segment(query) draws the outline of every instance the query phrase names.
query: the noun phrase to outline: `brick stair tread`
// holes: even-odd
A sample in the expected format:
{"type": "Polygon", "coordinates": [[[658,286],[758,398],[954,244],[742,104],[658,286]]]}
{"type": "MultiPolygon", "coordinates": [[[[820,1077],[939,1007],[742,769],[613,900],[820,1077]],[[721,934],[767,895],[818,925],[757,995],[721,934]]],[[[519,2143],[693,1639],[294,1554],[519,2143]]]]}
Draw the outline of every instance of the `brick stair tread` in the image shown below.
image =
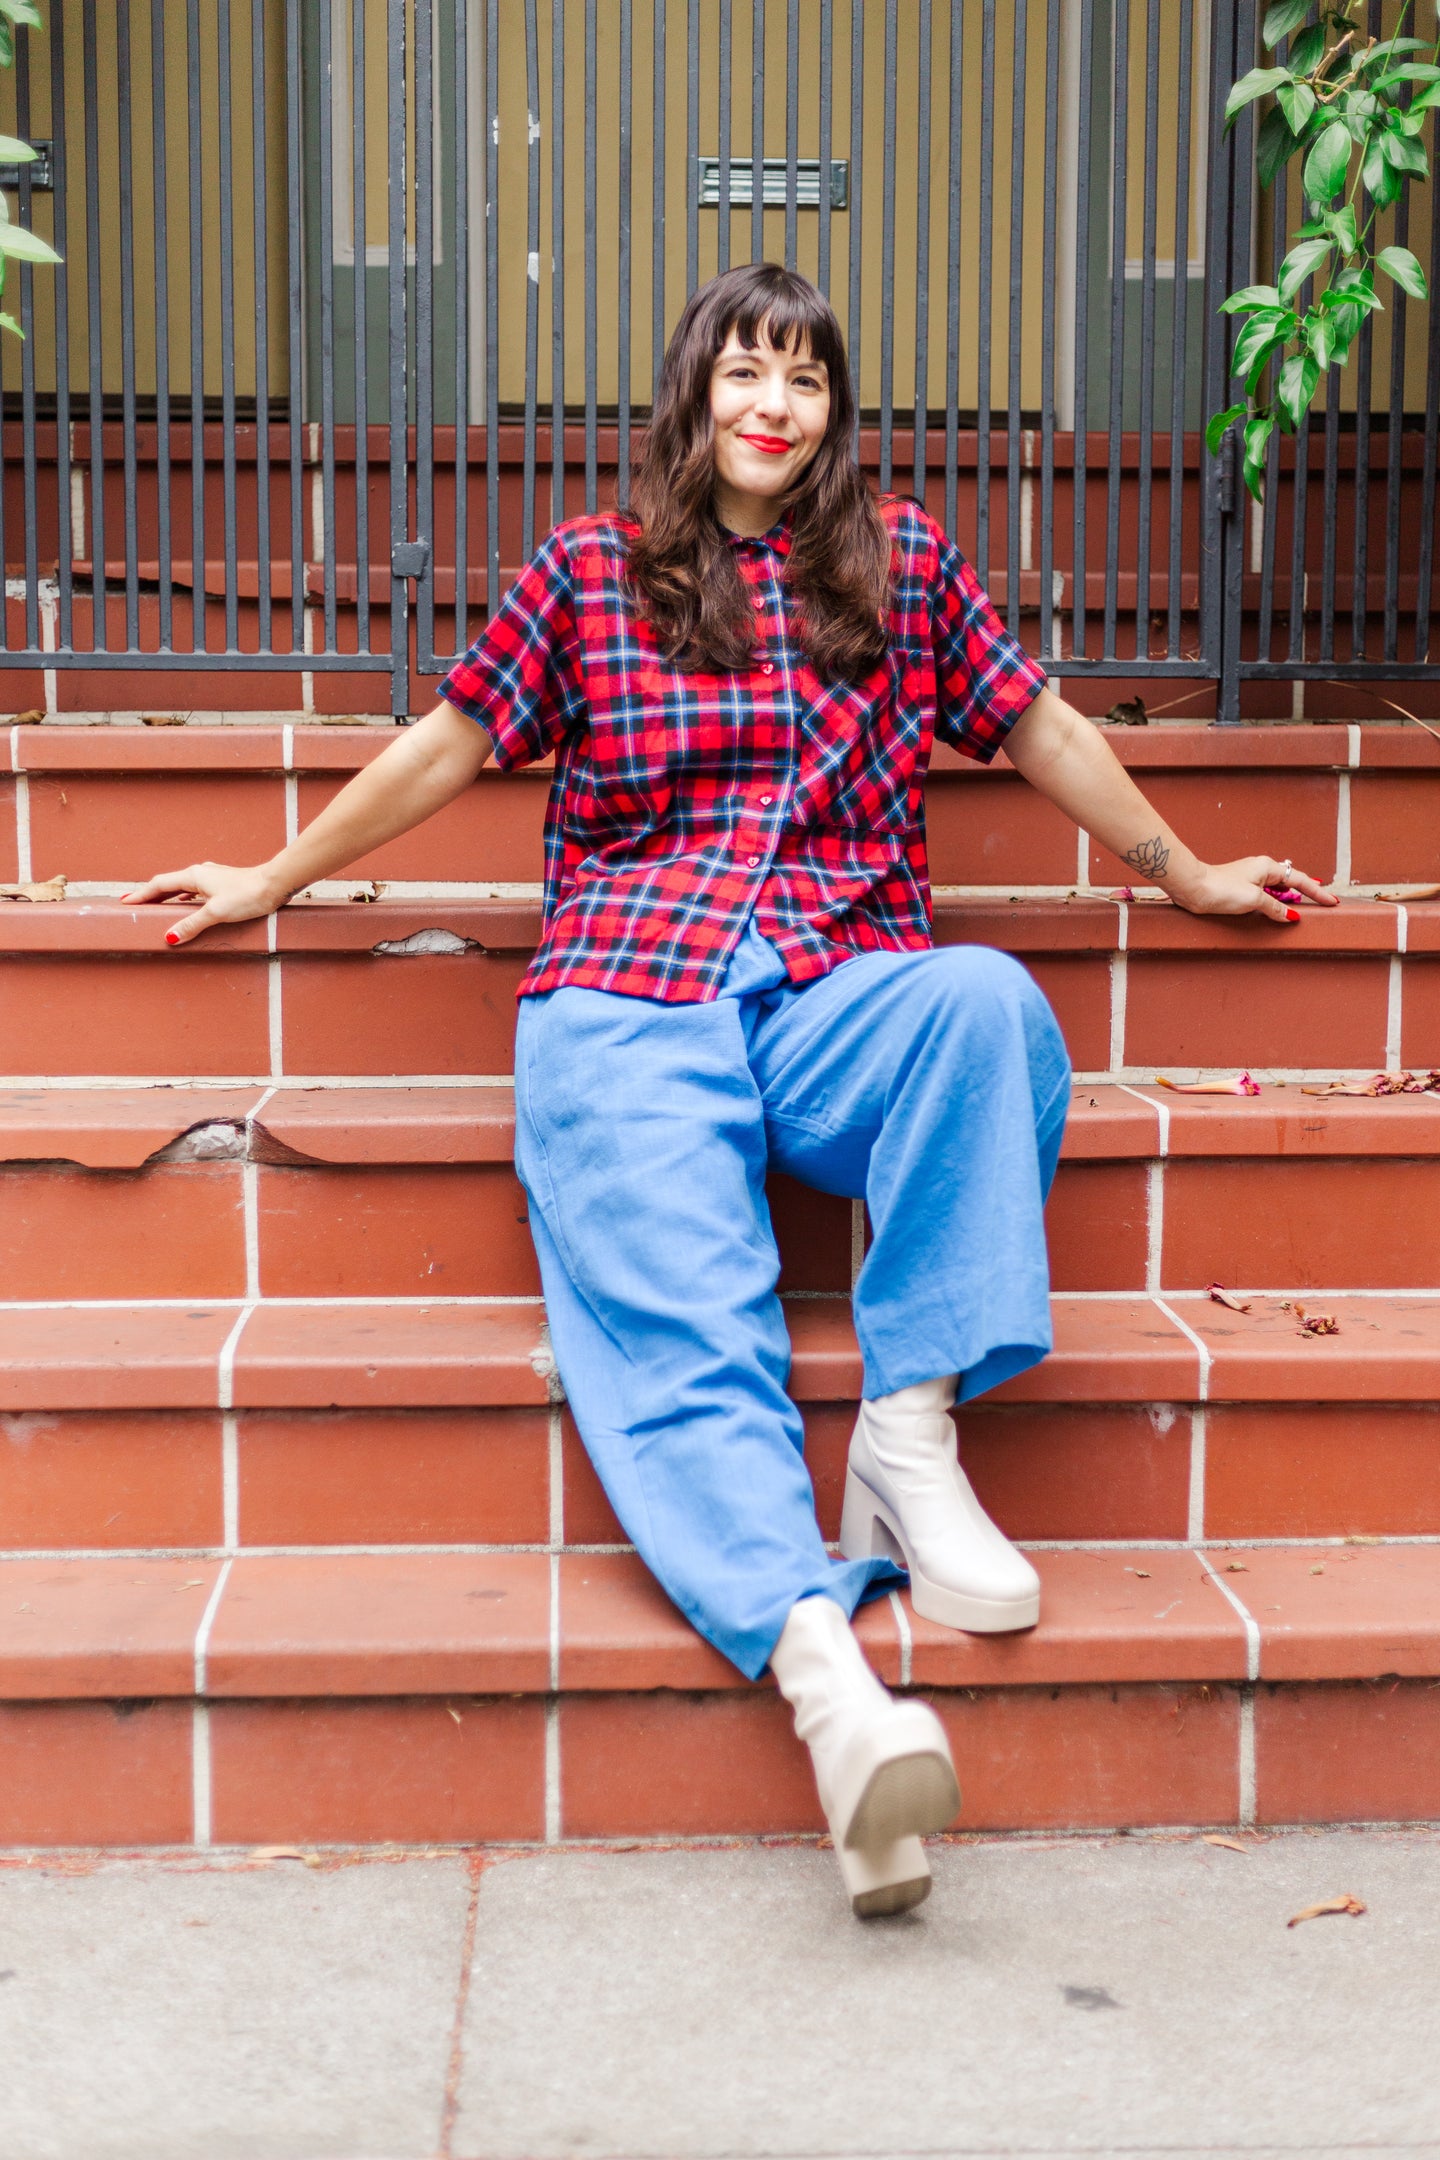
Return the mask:
{"type": "MultiPolygon", "coordinates": [[[[736,1689],[745,1684],[691,1629],[632,1553],[566,1554],[553,1559],[545,1553],[480,1551],[0,1560],[0,1701],[100,1698],[535,1694],[736,1689]],[[203,1673],[197,1669],[197,1638],[204,1632],[203,1673]]],[[[865,1608],[859,1629],[875,1667],[888,1682],[939,1688],[1048,1687],[1145,1682],[1327,1681],[1440,1675],[1440,1605],[1434,1597],[1436,1546],[1399,1544],[1235,1547],[1201,1553],[1192,1547],[1041,1550],[1034,1554],[1044,1585],[1041,1625],[1015,1636],[968,1636],[918,1620],[904,1597],[904,1631],[888,1598],[865,1608]]]]}
{"type": "MultiPolygon", "coordinates": [[[[347,728],[304,723],[303,718],[290,723],[185,726],[156,730],[133,724],[0,727],[0,772],[92,771],[103,772],[353,770],[368,762],[395,737],[385,726],[347,728]]],[[[1384,769],[1434,769],[1435,753],[1421,731],[1401,724],[1364,720],[1352,723],[1251,724],[1230,728],[1180,722],[1135,729],[1110,728],[1106,739],[1129,770],[1384,769]]],[[[984,767],[937,743],[931,769],[960,772],[981,782],[1008,769],[1004,761],[984,767]]]]}
{"type": "MultiPolygon", "coordinates": [[[[540,1301],[354,1301],[132,1305],[16,1305],[0,1308],[0,1409],[433,1407],[535,1404],[549,1400],[550,1361],[540,1301]],[[221,1358],[229,1343],[228,1397],[221,1358]]],[[[991,1403],[1426,1402],[1440,1401],[1440,1295],[1305,1292],[1306,1311],[1334,1314],[1340,1332],[1322,1337],[1303,1332],[1291,1302],[1274,1292],[1252,1291],[1250,1312],[1236,1313],[1197,1293],[1054,1296],[1055,1349],[1044,1362],[992,1392],[991,1403]]],[[[862,1372],[846,1297],[791,1300],[785,1307],[793,1344],[792,1393],[803,1402],[854,1401],[862,1372]]]]}
{"type": "MultiPolygon", "coordinates": [[[[1329,909],[1306,909],[1294,926],[1252,918],[1196,917],[1163,901],[1124,902],[1097,895],[1067,899],[1044,895],[942,894],[934,904],[936,943],[978,943],[1022,954],[1090,952],[1363,954],[1440,951],[1440,901],[1396,905],[1371,899],[1346,899],[1329,909]]],[[[162,954],[181,965],[190,957],[315,953],[365,953],[429,930],[447,931],[490,953],[533,950],[540,931],[540,902],[476,897],[383,897],[373,902],[296,901],[269,920],[215,927],[196,944],[173,951],[165,946],[166,929],[190,910],[179,906],[130,906],[113,899],[86,898],[0,909],[0,953],[162,954]]]]}
{"type": "MultiPolygon", "coordinates": [[[[199,1125],[250,1122],[255,1132],[276,1143],[289,1154],[319,1163],[383,1165],[509,1162],[513,1148],[513,1086],[507,1081],[492,1086],[250,1087],[0,1088],[0,1162],[64,1160],[92,1168],[137,1169],[199,1125]]],[[[1078,1084],[1061,1154],[1066,1161],[1108,1161],[1247,1156],[1287,1158],[1426,1155],[1440,1150],[1440,1095],[1358,1097],[1310,1095],[1299,1085],[1267,1087],[1260,1097],[1186,1097],[1150,1085],[1078,1084]]]]}

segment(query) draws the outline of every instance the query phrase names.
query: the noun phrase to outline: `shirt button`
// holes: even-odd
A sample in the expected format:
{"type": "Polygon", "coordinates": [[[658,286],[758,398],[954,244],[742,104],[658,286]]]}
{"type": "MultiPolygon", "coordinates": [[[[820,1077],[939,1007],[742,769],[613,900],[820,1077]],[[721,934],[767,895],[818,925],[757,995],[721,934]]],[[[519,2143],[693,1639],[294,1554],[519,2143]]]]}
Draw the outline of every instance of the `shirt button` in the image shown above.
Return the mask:
{"type": "Polygon", "coordinates": [[[747,866],[753,869],[759,867],[761,862],[761,858],[753,855],[747,858],[747,866]]]}
{"type": "Polygon", "coordinates": [[[766,604],[763,595],[758,594],[753,597],[753,605],[758,610],[763,610],[766,604]]]}
{"type": "Polygon", "coordinates": [[[771,805],[773,798],[770,794],[762,794],[759,798],[760,805],[767,807],[771,805]]]}
{"type": "Polygon", "coordinates": [[[766,662],[761,665],[760,671],[762,675],[769,676],[773,674],[774,670],[773,666],[770,662],[766,662]]]}

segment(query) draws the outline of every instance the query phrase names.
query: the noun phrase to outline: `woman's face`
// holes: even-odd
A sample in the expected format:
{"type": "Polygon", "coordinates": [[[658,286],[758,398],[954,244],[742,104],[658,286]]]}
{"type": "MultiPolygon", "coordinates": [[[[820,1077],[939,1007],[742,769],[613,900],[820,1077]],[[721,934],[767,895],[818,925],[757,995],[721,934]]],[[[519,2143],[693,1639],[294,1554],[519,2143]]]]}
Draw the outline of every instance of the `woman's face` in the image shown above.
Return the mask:
{"type": "Polygon", "coordinates": [[[825,436],[830,410],[830,389],[825,364],[769,345],[762,330],[756,348],[747,351],[733,330],[712,367],[710,397],[713,426],[716,510],[722,522],[735,531],[759,533],[774,522],[777,501],[791,491],[816,455],[825,436]]]}

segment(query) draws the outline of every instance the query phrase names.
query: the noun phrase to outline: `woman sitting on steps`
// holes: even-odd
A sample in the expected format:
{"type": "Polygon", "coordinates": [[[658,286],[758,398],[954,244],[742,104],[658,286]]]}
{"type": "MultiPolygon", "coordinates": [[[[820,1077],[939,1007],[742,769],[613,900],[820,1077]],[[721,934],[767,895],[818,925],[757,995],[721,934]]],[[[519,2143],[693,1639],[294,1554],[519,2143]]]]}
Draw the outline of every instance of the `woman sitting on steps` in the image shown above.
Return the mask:
{"type": "Polygon", "coordinates": [[[552,754],[543,939],[521,987],[515,1063],[516,1141],[561,1380],[611,1503],[642,1557],[693,1625],[753,1680],[769,1666],[796,1716],[856,1913],[900,1912],[929,1891],[921,1836],[949,1825],[960,1803],[947,1740],[929,1706],[888,1696],[848,1626],[856,1605],[907,1580],[917,1612],[954,1628],[999,1632],[1036,1623],[1040,1579],[980,1508],[958,1464],[951,1409],[1039,1361],[1051,1346],[1043,1210],[1066,1114],[1070,1072],[1056,1020],[1023,967],[989,948],[933,949],[921,793],[934,734],[982,762],[999,750],[1049,800],[1189,911],[1299,919],[1270,885],[1328,900],[1315,879],[1264,856],[1207,866],[1163,824],[1092,725],[1062,701],[995,616],[971,569],[924,509],[871,496],[851,452],[854,406],[840,327],[826,300],[799,274],[758,264],[720,275],[691,298],[668,348],[631,512],[572,519],[553,532],[443,686],[440,704],[357,776],[291,845],[254,869],[203,863],[152,878],[131,900],[196,899],[169,941],[267,913],[453,801],[492,756],[507,771],[552,754]],[[865,1383],[850,1453],[839,1563],[820,1540],[795,1403],[764,1182],[769,1167],[868,1205],[874,1235],[852,1299],[865,1383]]]}

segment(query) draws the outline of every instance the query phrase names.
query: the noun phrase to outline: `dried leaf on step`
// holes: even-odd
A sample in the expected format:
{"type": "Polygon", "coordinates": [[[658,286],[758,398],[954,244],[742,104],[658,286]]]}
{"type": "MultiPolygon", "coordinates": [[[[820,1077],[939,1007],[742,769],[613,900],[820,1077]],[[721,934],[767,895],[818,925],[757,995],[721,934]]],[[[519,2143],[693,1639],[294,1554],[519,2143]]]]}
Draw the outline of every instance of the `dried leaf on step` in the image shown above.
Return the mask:
{"type": "Polygon", "coordinates": [[[62,902],[66,897],[67,878],[62,875],[43,881],[29,881],[18,883],[0,883],[0,900],[31,902],[62,902]]]}
{"type": "Polygon", "coordinates": [[[1244,1314],[1250,1312],[1251,1306],[1249,1302],[1240,1299],[1216,1282],[1208,1285],[1208,1293],[1212,1300],[1233,1311],[1244,1314]]]}
{"type": "Polygon", "coordinates": [[[1341,1331],[1339,1321],[1333,1314],[1321,1313],[1307,1313],[1304,1307],[1298,1304],[1294,1308],[1302,1332],[1317,1336],[1337,1335],[1341,1331]]]}
{"type": "Polygon", "coordinates": [[[1376,897],[1378,901],[1400,903],[1429,899],[1440,897],[1440,884],[1432,883],[1398,887],[1376,893],[1376,897]]]}
{"type": "Polygon", "coordinates": [[[1260,1086],[1247,1071],[1226,1079],[1220,1078],[1189,1083],[1180,1083],[1158,1074],[1156,1084],[1171,1091],[1197,1095],[1214,1095],[1254,1097],[1261,1093],[1260,1086]]]}
{"type": "Polygon", "coordinates": [[[269,1864],[282,1860],[293,1860],[313,1869],[321,1865],[320,1857],[313,1853],[307,1853],[293,1846],[276,1845],[253,1848],[249,1857],[259,1864],[269,1864]]]}
{"type": "Polygon", "coordinates": [[[1220,1847],[1248,1855],[1251,1848],[1238,1839],[1216,1834],[1205,1834],[1201,1840],[1208,1845],[1220,1847]]]}
{"type": "Polygon", "coordinates": [[[351,901],[366,903],[377,901],[380,897],[384,888],[379,881],[368,881],[358,886],[349,896],[351,901]]]}
{"type": "Polygon", "coordinates": [[[179,726],[185,724],[185,715],[180,713],[141,714],[141,724],[150,727],[170,726],[179,726]]]}
{"type": "Polygon", "coordinates": [[[12,714],[9,725],[35,725],[43,723],[47,717],[46,712],[38,707],[12,714]]]}
{"type": "Polygon", "coordinates": [[[1226,1564],[1226,1571],[1231,1572],[1248,1572],[1247,1565],[1236,1560],[1232,1560],[1226,1564]]]}
{"type": "Polygon", "coordinates": [[[1351,1894],[1344,1894],[1304,1907],[1289,1919],[1287,1926],[1292,1928],[1304,1921],[1328,1915],[1348,1915],[1358,1917],[1366,1914],[1367,1908],[1363,1901],[1351,1894]]]}
{"type": "Polygon", "coordinates": [[[1148,726],[1149,716],[1143,701],[1138,695],[1128,700],[1117,701],[1105,715],[1107,722],[1129,726],[1148,726]]]}
{"type": "Polygon", "coordinates": [[[318,716],[321,725],[331,725],[362,726],[366,724],[363,716],[351,714],[322,714],[318,716]]]}

